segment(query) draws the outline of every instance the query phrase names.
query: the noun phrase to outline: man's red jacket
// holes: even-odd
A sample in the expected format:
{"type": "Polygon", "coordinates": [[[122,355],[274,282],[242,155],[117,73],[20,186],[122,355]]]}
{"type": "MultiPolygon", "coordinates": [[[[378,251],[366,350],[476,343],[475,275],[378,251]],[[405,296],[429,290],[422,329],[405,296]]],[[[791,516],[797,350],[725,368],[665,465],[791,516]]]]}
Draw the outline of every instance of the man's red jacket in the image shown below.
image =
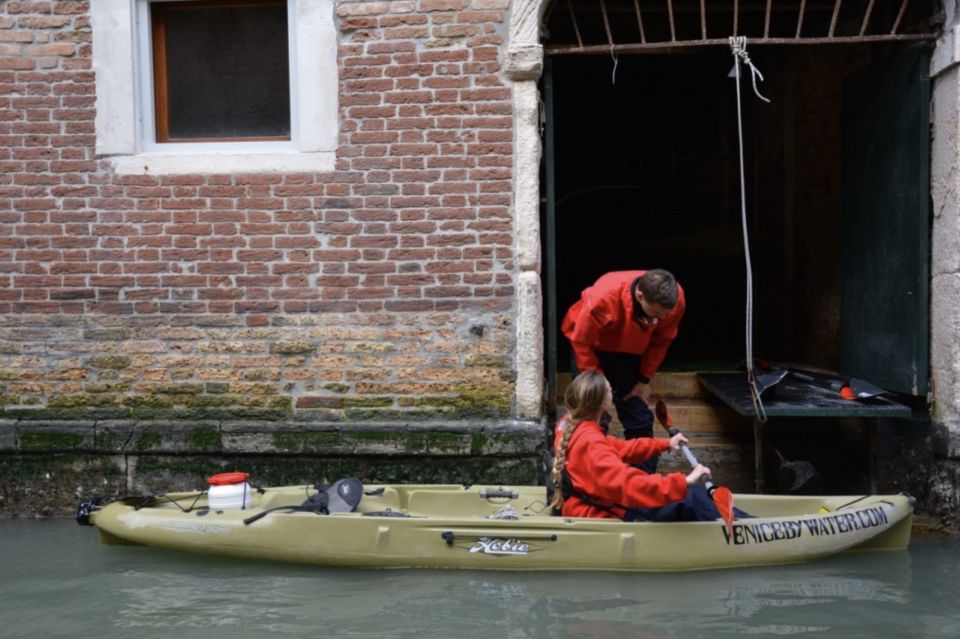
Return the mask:
{"type": "MultiPolygon", "coordinates": [[[[622,518],[625,513],[624,508],[657,508],[682,499],[687,495],[686,477],[679,472],[666,475],[649,474],[628,464],[640,462],[669,449],[669,439],[639,438],[625,441],[604,434],[599,423],[586,421],[580,423],[567,445],[565,469],[576,489],[602,504],[611,506],[610,510],[585,503],[575,496],[565,499],[561,511],[564,517],[622,518]]],[[[557,446],[561,443],[563,421],[556,430],[557,446]]]]}
{"type": "Polygon", "coordinates": [[[601,370],[595,351],[627,353],[641,356],[639,374],[649,379],[653,378],[678,332],[678,326],[685,310],[685,296],[678,283],[678,303],[666,316],[655,323],[639,322],[634,315],[634,305],[639,303],[634,300],[631,290],[632,283],[646,272],[642,270],[612,272],[601,276],[594,284],[583,291],[581,299],[570,308],[562,323],[561,330],[570,341],[579,371],[601,370]]]}

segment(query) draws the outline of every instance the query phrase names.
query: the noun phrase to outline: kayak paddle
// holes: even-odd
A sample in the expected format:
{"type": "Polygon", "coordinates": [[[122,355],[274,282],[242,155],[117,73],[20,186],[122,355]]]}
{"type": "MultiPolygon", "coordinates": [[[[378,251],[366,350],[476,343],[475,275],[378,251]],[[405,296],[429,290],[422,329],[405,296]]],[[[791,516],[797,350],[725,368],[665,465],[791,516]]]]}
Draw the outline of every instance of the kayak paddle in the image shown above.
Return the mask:
{"type": "Polygon", "coordinates": [[[850,378],[846,383],[840,379],[831,379],[791,369],[789,374],[803,381],[838,392],[843,399],[869,399],[886,393],[887,391],[859,378],[850,378]]]}
{"type": "MultiPolygon", "coordinates": [[[[716,486],[708,476],[704,482],[704,486],[716,507],[727,528],[728,536],[732,537],[732,525],[734,518],[734,498],[732,493],[728,488],[716,486]]],[[[677,428],[672,425],[672,421],[669,416],[666,404],[660,399],[655,406],[656,418],[672,437],[680,432],[677,428]]],[[[693,469],[700,464],[697,459],[686,444],[681,444],[680,448],[693,469]]]]}

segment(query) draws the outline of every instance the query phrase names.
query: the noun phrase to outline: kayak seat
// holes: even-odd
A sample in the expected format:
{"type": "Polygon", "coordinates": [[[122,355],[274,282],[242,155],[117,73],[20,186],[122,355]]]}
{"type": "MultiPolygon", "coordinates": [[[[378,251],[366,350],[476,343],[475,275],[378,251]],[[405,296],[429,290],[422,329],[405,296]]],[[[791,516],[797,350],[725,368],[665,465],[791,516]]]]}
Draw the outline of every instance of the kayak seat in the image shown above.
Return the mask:
{"type": "Polygon", "coordinates": [[[358,478],[345,478],[330,484],[314,484],[317,492],[309,496],[307,500],[298,505],[283,505],[265,509],[243,520],[244,525],[249,525],[272,513],[281,512],[293,513],[298,512],[325,515],[352,512],[356,509],[363,496],[363,486],[358,478]]]}
{"type": "Polygon", "coordinates": [[[330,484],[323,484],[317,485],[318,494],[312,495],[300,508],[312,510],[314,506],[318,511],[327,514],[353,512],[357,507],[363,497],[363,486],[359,479],[351,477],[338,480],[330,484]]]}

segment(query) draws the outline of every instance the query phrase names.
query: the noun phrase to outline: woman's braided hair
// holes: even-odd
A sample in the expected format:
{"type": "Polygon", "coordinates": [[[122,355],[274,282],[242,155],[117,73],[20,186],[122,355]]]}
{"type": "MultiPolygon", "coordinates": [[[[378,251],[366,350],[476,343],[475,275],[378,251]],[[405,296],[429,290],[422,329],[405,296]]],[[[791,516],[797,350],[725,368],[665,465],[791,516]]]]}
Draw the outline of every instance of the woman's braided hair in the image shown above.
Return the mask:
{"type": "Polygon", "coordinates": [[[560,509],[564,500],[561,487],[563,471],[565,467],[567,449],[570,439],[581,422],[598,418],[606,399],[607,383],[603,374],[595,371],[587,371],[577,376],[566,389],[564,399],[568,413],[563,430],[563,434],[557,449],[551,476],[555,491],[552,506],[560,509]]]}

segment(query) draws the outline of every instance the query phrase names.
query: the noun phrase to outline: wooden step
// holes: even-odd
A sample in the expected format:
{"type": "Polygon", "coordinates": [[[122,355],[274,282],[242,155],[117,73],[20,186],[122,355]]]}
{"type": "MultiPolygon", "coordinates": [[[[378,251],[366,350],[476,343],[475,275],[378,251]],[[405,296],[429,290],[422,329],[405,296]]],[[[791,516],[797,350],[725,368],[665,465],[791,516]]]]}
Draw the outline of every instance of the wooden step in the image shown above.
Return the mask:
{"type": "MultiPolygon", "coordinates": [[[[667,404],[673,424],[692,438],[697,437],[719,435],[725,437],[730,441],[742,442],[750,440],[752,423],[703,390],[699,383],[695,372],[668,372],[659,374],[654,378],[651,408],[653,410],[656,400],[663,398],[667,404]]],[[[570,373],[563,373],[558,376],[558,388],[561,393],[571,381],[570,373]]],[[[615,416],[610,425],[610,434],[622,437],[623,428],[615,416]]],[[[664,432],[656,423],[654,436],[663,436],[664,432]]],[[[562,399],[557,402],[557,414],[563,414],[562,399]]]]}
{"type": "Polygon", "coordinates": [[[660,372],[652,379],[652,395],[656,398],[697,398],[709,396],[699,383],[696,372],[660,372]]]}
{"type": "MultiPolygon", "coordinates": [[[[689,437],[717,435],[740,441],[750,438],[752,431],[752,423],[748,418],[744,418],[725,405],[697,400],[673,400],[668,403],[672,423],[689,437]]],[[[623,428],[618,418],[615,415],[609,426],[609,432],[616,436],[622,436],[623,428]]],[[[667,434],[657,422],[654,426],[654,436],[661,437],[667,434]]],[[[652,412],[654,407],[650,406],[652,412]]]]}
{"type": "Polygon", "coordinates": [[[753,428],[750,420],[738,414],[732,409],[716,400],[688,399],[674,399],[667,402],[670,417],[674,425],[685,433],[738,433],[753,428]]]}
{"type": "MultiPolygon", "coordinates": [[[[656,375],[652,382],[652,395],[656,398],[708,398],[713,397],[700,385],[696,372],[661,372],[656,375]]],[[[557,392],[558,402],[562,402],[564,393],[572,378],[570,372],[562,372],[557,375],[557,392]]]]}

